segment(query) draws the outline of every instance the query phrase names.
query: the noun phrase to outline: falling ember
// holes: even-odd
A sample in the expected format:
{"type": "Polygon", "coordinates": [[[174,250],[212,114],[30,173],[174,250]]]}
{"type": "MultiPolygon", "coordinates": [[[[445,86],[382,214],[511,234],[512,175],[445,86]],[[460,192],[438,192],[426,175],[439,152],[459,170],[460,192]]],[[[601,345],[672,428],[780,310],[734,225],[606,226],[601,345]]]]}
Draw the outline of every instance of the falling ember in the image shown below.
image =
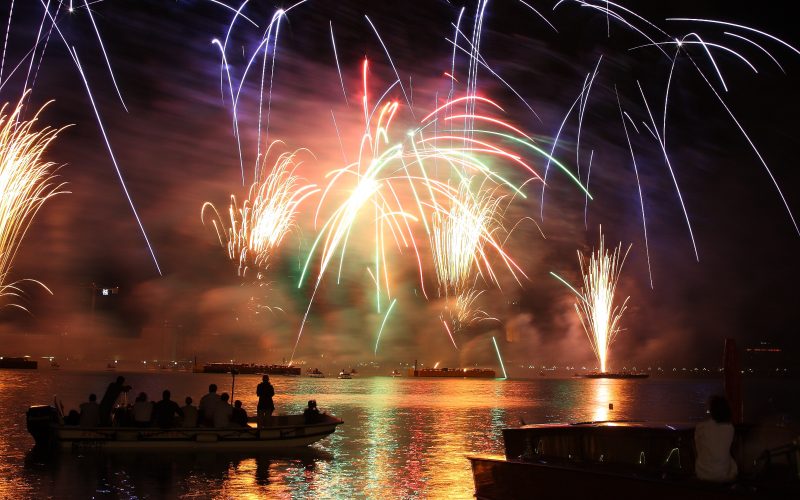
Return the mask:
{"type": "Polygon", "coordinates": [[[226,224],[212,203],[206,202],[203,206],[201,216],[205,222],[206,209],[213,210],[214,214],[212,221],[221,245],[227,249],[229,260],[238,263],[238,274],[244,277],[251,268],[260,274],[271,264],[271,257],[280,245],[283,239],[293,228],[299,205],[308,197],[319,191],[314,184],[306,184],[294,172],[301,163],[297,158],[302,150],[281,153],[270,170],[266,168],[271,149],[277,143],[273,143],[265,155],[259,179],[251,185],[247,198],[240,206],[235,197],[231,195],[231,204],[229,208],[229,220],[226,224]]]}
{"type": "MultiPolygon", "coordinates": [[[[33,127],[45,106],[41,108],[31,120],[21,120],[22,105],[21,101],[9,115],[5,114],[9,105],[5,104],[0,111],[0,298],[13,300],[20,296],[19,281],[8,282],[13,262],[23,239],[37,212],[48,199],[58,194],[65,193],[61,189],[65,184],[55,184],[54,163],[43,161],[43,154],[62,129],[46,127],[34,132],[33,127]]],[[[21,305],[9,303],[7,305],[24,309],[21,305]]],[[[41,282],[30,280],[46,288],[41,282]]],[[[27,92],[22,99],[26,98],[27,92]]]]}
{"type": "Polygon", "coordinates": [[[620,322],[630,297],[626,297],[620,306],[614,306],[614,297],[621,270],[630,249],[630,245],[625,254],[621,254],[621,242],[611,253],[606,249],[601,227],[600,234],[600,245],[587,260],[583,254],[578,252],[583,282],[575,307],[582,325],[590,341],[603,373],[607,372],[608,351],[611,344],[620,330],[620,322]]]}

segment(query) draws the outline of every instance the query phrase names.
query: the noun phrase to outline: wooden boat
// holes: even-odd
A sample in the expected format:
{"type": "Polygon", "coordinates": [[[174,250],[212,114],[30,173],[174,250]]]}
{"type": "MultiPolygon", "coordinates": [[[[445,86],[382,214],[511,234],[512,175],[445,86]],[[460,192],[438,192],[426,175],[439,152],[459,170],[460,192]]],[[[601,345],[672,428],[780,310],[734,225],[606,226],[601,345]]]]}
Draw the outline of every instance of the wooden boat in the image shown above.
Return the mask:
{"type": "Polygon", "coordinates": [[[666,424],[622,421],[569,424],[537,424],[502,430],[506,456],[470,456],[475,486],[475,496],[479,499],[530,499],[639,498],[656,499],[800,498],[800,482],[797,462],[800,452],[797,442],[785,450],[783,464],[768,472],[747,470],[747,464],[753,464],[756,457],[748,456],[745,450],[757,448],[746,442],[754,440],[748,426],[738,426],[733,454],[740,466],[740,474],[744,479],[732,484],[720,484],[701,481],[694,477],[693,424],[666,424]]]}
{"type": "Polygon", "coordinates": [[[277,449],[307,446],[332,434],[343,421],[331,415],[321,413],[310,421],[303,415],[272,416],[265,426],[261,427],[252,424],[245,427],[214,428],[210,427],[175,428],[101,427],[84,427],[60,424],[57,410],[50,406],[31,406],[27,413],[27,429],[36,442],[37,447],[86,448],[139,450],[158,449],[180,449],[217,451],[228,450],[258,450],[277,449]]]}

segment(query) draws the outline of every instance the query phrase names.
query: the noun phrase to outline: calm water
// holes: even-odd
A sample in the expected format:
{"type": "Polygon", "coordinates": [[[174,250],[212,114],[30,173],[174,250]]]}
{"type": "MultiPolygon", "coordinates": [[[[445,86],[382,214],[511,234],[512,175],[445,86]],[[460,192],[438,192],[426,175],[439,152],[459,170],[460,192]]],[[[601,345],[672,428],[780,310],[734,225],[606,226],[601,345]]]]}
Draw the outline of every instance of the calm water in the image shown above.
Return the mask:
{"type": "MultiPolygon", "coordinates": [[[[467,453],[502,453],[501,429],[521,422],[552,422],[614,419],[697,420],[703,417],[706,396],[722,389],[718,380],[677,380],[673,379],[621,380],[541,379],[528,381],[415,379],[383,377],[355,378],[351,380],[274,377],[277,413],[299,413],[308,399],[316,398],[321,409],[343,418],[345,425],[329,438],[309,448],[288,454],[140,453],[61,453],[50,459],[31,454],[33,442],[25,429],[24,412],[30,404],[49,403],[56,393],[68,409],[77,406],[92,391],[99,395],[116,374],[105,372],[0,370],[0,426],[6,430],[0,438],[0,498],[13,498],[471,498],[474,492],[467,453]]],[[[223,375],[152,372],[124,374],[135,392],[144,391],[153,397],[168,387],[176,400],[192,394],[196,402],[210,383],[218,383],[221,392],[230,390],[231,377],[223,375]]],[[[250,410],[256,407],[255,388],[261,377],[243,375],[236,378],[235,396],[250,410]]]]}

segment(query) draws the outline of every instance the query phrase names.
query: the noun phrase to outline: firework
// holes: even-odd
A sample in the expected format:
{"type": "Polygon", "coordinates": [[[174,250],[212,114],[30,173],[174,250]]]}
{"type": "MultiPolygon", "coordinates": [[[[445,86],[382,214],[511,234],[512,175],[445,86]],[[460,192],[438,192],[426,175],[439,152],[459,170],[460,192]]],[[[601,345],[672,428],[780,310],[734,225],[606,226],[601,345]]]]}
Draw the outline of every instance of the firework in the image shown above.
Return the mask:
{"type": "MultiPolygon", "coordinates": [[[[13,300],[20,295],[19,281],[9,282],[13,262],[28,229],[38,211],[49,198],[62,193],[63,184],[56,183],[55,164],[44,160],[44,153],[61,130],[47,127],[35,131],[34,127],[44,107],[39,110],[31,120],[21,120],[22,106],[21,102],[8,114],[8,103],[0,109],[0,299],[13,300]]],[[[25,308],[17,304],[8,303],[3,305],[25,308]]],[[[47,289],[43,284],[34,280],[26,280],[35,282],[47,289]]]]}
{"type": "Polygon", "coordinates": [[[578,293],[575,308],[582,325],[590,341],[593,350],[600,364],[601,371],[606,373],[609,347],[620,331],[620,321],[626,309],[629,297],[624,298],[621,305],[614,305],[614,298],[619,277],[630,248],[622,255],[621,250],[621,242],[611,253],[604,245],[604,238],[601,230],[599,247],[587,258],[578,251],[579,262],[583,279],[583,285],[578,293]]]}
{"type": "Polygon", "coordinates": [[[207,211],[212,212],[211,222],[217,234],[221,246],[225,247],[230,260],[237,263],[239,276],[246,277],[250,268],[258,272],[257,279],[261,278],[273,259],[274,254],[287,234],[295,227],[295,220],[301,203],[319,190],[315,185],[306,183],[294,173],[301,163],[299,156],[304,150],[280,153],[271,169],[267,168],[271,150],[276,143],[272,143],[266,153],[260,171],[262,178],[252,184],[249,190],[247,199],[240,205],[232,194],[228,214],[228,219],[224,222],[219,212],[212,203],[206,201],[201,211],[201,217],[205,222],[207,211]]]}

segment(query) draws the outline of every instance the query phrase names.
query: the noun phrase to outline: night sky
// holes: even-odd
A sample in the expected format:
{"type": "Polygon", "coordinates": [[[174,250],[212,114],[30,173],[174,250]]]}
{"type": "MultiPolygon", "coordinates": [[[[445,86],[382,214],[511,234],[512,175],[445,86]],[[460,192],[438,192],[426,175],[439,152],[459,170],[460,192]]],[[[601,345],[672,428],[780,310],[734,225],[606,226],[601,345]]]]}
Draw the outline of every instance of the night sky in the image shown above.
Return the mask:
{"type": "MultiPolygon", "coordinates": [[[[665,20],[671,17],[711,18],[749,25],[799,47],[796,7],[774,2],[636,2],[625,5],[670,34],[645,31],[660,43],[695,32],[705,41],[733,47],[756,66],[758,73],[722,48],[711,51],[728,87],[725,92],[702,46],[690,45],[675,65],[666,120],[666,147],[692,226],[699,254],[697,262],[676,190],[660,147],[645,126],[650,120],[639,90],[639,83],[660,130],[671,61],[655,47],[642,47],[648,40],[610,19],[610,38],[605,14],[576,3],[531,2],[558,29],[558,34],[523,3],[488,2],[480,48],[487,63],[537,112],[539,119],[511,91],[484,69],[478,72],[478,94],[492,98],[506,110],[503,118],[538,139],[551,140],[601,55],[599,70],[585,107],[578,150],[578,113],[567,119],[555,155],[584,179],[591,154],[590,201],[584,222],[584,194],[561,173],[550,170],[542,208],[541,182],[526,184],[527,199],[516,199],[505,214],[505,227],[516,226],[504,247],[529,277],[519,286],[501,264],[496,267],[502,291],[481,282],[480,308],[500,321],[485,321],[456,334],[456,351],[438,319],[442,301],[422,299],[415,259],[390,250],[397,308],[387,323],[377,355],[373,354],[376,331],[384,316],[375,312],[369,267],[372,224],[356,227],[339,285],[329,272],[316,297],[295,358],[307,360],[410,362],[417,358],[450,366],[495,363],[490,337],[496,336],[507,359],[526,364],[592,364],[593,356],[574,310],[572,293],[550,275],[551,270],[576,284],[580,279],[576,250],[589,251],[597,244],[600,224],[608,244],[633,245],[620,280],[618,295],[632,297],[611,355],[612,366],[719,364],[724,337],[735,337],[743,346],[767,340],[796,353],[800,343],[796,325],[800,240],[775,186],[752,148],[698,72],[699,67],[732,110],[771,169],[794,216],[800,216],[800,183],[794,151],[798,131],[800,53],[758,34],[722,26],[665,20]],[[636,180],[615,93],[638,131],[627,123],[641,180],[653,283],[651,290],[636,180]],[[756,46],[725,33],[745,35],[775,56],[782,68],[756,46]]],[[[286,237],[264,280],[241,279],[211,227],[201,222],[201,207],[206,200],[225,212],[231,196],[245,197],[226,81],[221,89],[220,52],[211,39],[223,39],[235,13],[211,1],[104,0],[90,5],[128,112],[120,103],[85,6],[70,14],[60,8],[56,23],[82,62],[113,151],[164,275],[158,273],[120,185],[79,74],[57,32],[51,34],[33,85],[30,109],[55,99],[40,119],[51,126],[67,126],[47,154],[70,192],[47,201],[25,237],[12,271],[12,279],[33,278],[48,284],[52,296],[26,283],[28,315],[11,308],[0,309],[0,354],[65,355],[93,360],[180,357],[275,362],[290,356],[312,287],[296,288],[300,265],[317,233],[311,221],[320,197],[312,197],[301,206],[296,229],[286,237]],[[119,287],[119,295],[92,298],[94,287],[119,287]],[[171,347],[163,338],[178,334],[171,347]]],[[[363,127],[361,64],[368,57],[370,99],[378,98],[397,78],[365,15],[375,24],[413,101],[414,116],[403,106],[394,129],[398,137],[445,98],[450,87],[453,27],[463,2],[424,1],[389,4],[311,1],[290,11],[280,24],[270,113],[269,140],[284,140],[288,149],[307,148],[313,153],[299,171],[308,180],[324,186],[324,174],[356,156],[363,127]],[[342,92],[331,45],[330,26],[334,31],[347,99],[342,92]],[[341,147],[331,117],[333,112],[342,137],[341,147]]],[[[33,0],[13,6],[1,92],[3,102],[17,103],[45,7],[33,0]]],[[[279,3],[254,1],[242,10],[259,28],[239,18],[232,30],[226,53],[235,85],[279,3]]],[[[257,140],[260,62],[244,83],[238,109],[246,186],[253,181],[257,140]]],[[[456,54],[456,96],[465,95],[468,56],[456,54]]],[[[471,37],[476,6],[468,1],[461,27],[471,37]]],[[[426,286],[435,291],[432,265],[425,265],[426,286]]],[[[525,177],[507,166],[498,166],[518,183],[525,177]]],[[[6,25],[10,1],[0,6],[0,24],[6,25]]],[[[406,103],[397,85],[386,98],[406,103]]],[[[542,157],[529,158],[537,171],[544,172],[542,157]]]]}

